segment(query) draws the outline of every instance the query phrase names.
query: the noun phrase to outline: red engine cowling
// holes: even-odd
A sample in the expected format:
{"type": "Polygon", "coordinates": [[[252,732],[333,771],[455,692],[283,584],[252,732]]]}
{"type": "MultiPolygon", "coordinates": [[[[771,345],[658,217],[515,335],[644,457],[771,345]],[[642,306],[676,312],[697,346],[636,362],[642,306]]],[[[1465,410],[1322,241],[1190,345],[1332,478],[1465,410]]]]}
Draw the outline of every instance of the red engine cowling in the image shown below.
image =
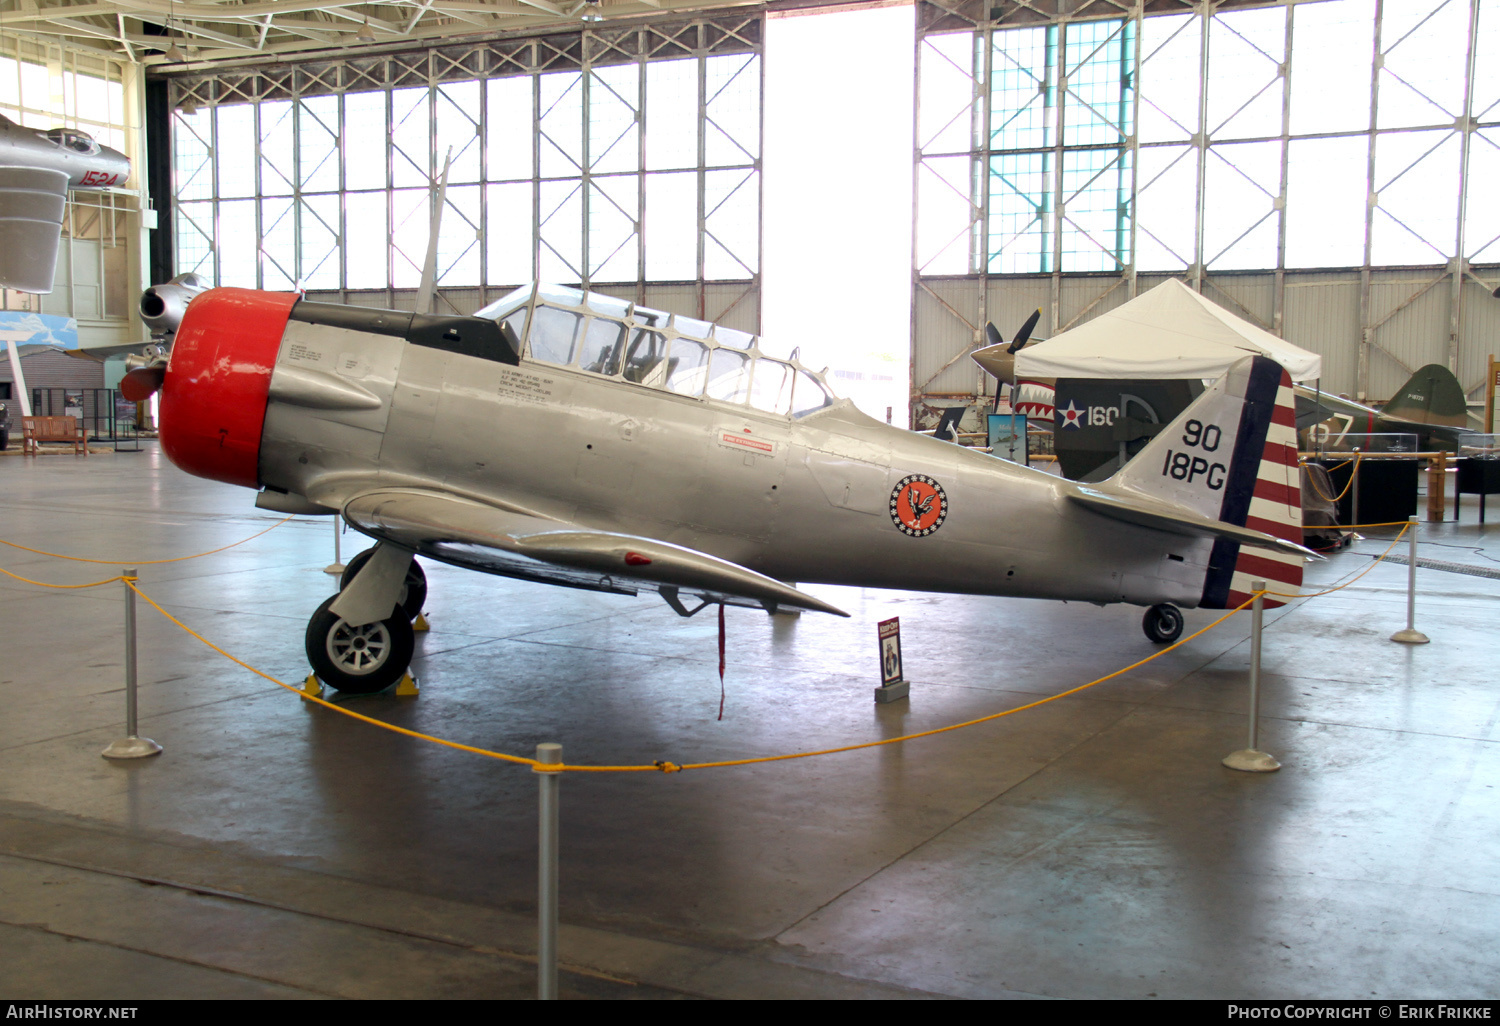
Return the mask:
{"type": "Polygon", "coordinates": [[[193,298],[178,328],[160,394],[160,440],[164,451],[177,467],[198,476],[253,488],[259,486],[258,463],[270,381],[289,315],[300,295],[233,288],[215,288],[193,298]]]}

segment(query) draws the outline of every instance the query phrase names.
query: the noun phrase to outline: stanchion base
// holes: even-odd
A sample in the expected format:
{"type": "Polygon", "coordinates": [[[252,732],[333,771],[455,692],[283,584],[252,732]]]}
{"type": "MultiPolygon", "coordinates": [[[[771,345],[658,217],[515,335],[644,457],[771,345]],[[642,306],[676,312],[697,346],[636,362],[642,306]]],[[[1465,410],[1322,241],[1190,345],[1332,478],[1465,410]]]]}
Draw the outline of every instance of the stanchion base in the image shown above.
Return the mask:
{"type": "Polygon", "coordinates": [[[311,697],[321,697],[323,687],[321,682],[316,675],[310,673],[305,680],[304,685],[300,692],[301,695],[311,697]]]}
{"type": "Polygon", "coordinates": [[[324,568],[324,573],[332,575],[340,575],[344,572],[346,568],[345,564],[339,563],[333,563],[324,568]]]}
{"type": "Polygon", "coordinates": [[[159,754],[163,747],[150,738],[132,736],[114,741],[101,752],[102,757],[113,759],[128,759],[141,758],[159,754]]]}
{"type": "Polygon", "coordinates": [[[405,673],[396,686],[395,695],[400,696],[418,696],[420,693],[417,681],[410,673],[405,673]]]}
{"type": "Polygon", "coordinates": [[[1222,764],[1231,769],[1247,772],[1272,772],[1280,769],[1281,765],[1276,759],[1267,753],[1252,749],[1244,749],[1232,753],[1222,760],[1222,764]]]}
{"type": "Polygon", "coordinates": [[[426,618],[424,613],[419,612],[412,624],[413,633],[430,631],[430,625],[426,618]]]}
{"type": "Polygon", "coordinates": [[[1431,641],[1426,635],[1413,629],[1404,629],[1397,632],[1391,636],[1390,640],[1394,642],[1409,644],[1426,644],[1431,641]]]}
{"type": "Polygon", "coordinates": [[[874,696],[876,703],[888,703],[909,697],[910,683],[903,681],[896,683],[874,688],[874,696]]]}

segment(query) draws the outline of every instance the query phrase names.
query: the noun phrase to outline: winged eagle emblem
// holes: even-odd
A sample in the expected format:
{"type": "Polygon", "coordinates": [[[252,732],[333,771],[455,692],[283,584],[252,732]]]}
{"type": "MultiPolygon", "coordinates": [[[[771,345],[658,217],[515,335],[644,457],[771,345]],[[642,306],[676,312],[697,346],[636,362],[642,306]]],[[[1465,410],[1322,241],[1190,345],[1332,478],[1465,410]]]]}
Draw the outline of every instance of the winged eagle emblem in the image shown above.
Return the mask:
{"type": "Polygon", "coordinates": [[[908,505],[915,520],[919,522],[931,509],[937,497],[935,492],[929,495],[924,500],[918,501],[918,491],[915,485],[909,487],[906,494],[908,505]]]}

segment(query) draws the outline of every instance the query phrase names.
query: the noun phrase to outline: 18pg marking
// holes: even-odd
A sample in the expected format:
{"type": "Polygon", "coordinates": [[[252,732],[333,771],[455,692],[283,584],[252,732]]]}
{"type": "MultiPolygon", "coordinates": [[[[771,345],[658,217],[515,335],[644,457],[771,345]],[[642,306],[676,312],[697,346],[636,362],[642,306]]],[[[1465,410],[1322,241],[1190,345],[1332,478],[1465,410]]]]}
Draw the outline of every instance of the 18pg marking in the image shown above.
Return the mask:
{"type": "MultiPolygon", "coordinates": [[[[1191,483],[1199,476],[1204,476],[1208,487],[1212,490],[1222,490],[1228,470],[1223,463],[1211,462],[1204,457],[1194,453],[1169,449],[1165,457],[1162,472],[1163,476],[1191,483]]],[[[1222,440],[1222,430],[1215,424],[1206,425],[1195,419],[1186,422],[1182,438],[1183,445],[1190,449],[1200,449],[1205,452],[1216,452],[1222,440]]]]}

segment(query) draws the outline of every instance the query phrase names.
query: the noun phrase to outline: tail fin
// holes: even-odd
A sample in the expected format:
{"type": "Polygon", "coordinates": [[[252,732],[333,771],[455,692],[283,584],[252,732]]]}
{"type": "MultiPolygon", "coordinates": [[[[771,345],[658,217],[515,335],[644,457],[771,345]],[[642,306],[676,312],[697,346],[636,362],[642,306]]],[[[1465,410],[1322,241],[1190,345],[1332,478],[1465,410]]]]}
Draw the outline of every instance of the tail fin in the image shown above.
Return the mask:
{"type": "MultiPolygon", "coordinates": [[[[1289,375],[1271,359],[1259,355],[1239,361],[1099,490],[1112,493],[1130,493],[1154,504],[1166,503],[1232,529],[1217,530],[1199,607],[1232,608],[1250,596],[1252,580],[1264,580],[1277,590],[1295,590],[1303,581],[1301,494],[1295,431],[1294,395],[1289,375]],[[1250,537],[1249,531],[1263,536],[1259,542],[1250,537]]],[[[1267,600],[1267,606],[1283,604],[1267,600]]]]}
{"type": "Polygon", "coordinates": [[[1420,424],[1462,429],[1468,427],[1467,398],[1460,383],[1448,368],[1437,364],[1429,364],[1416,371],[1398,393],[1381,411],[1382,418],[1420,424]]]}

